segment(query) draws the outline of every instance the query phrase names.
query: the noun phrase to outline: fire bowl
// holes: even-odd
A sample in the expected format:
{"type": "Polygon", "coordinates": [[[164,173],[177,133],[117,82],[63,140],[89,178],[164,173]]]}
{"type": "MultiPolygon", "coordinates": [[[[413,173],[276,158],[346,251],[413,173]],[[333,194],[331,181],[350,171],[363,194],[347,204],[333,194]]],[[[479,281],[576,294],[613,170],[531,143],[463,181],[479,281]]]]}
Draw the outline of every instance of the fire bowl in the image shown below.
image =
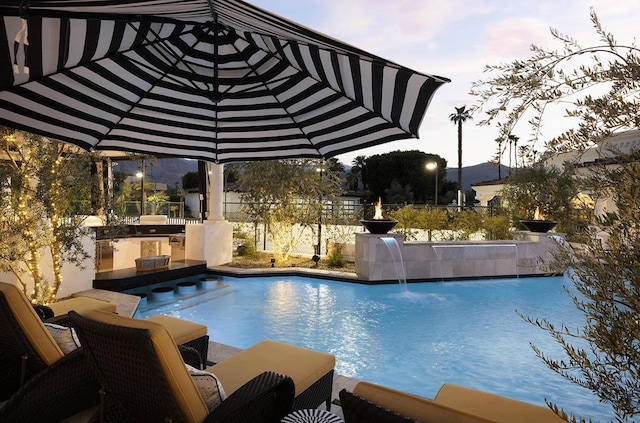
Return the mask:
{"type": "Polygon", "coordinates": [[[520,220],[520,223],[529,231],[538,233],[542,233],[547,232],[552,229],[558,224],[554,221],[542,220],[520,220]]]}
{"type": "Polygon", "coordinates": [[[385,234],[389,232],[398,222],[393,220],[382,219],[378,220],[360,220],[361,224],[372,234],[385,234]]]}

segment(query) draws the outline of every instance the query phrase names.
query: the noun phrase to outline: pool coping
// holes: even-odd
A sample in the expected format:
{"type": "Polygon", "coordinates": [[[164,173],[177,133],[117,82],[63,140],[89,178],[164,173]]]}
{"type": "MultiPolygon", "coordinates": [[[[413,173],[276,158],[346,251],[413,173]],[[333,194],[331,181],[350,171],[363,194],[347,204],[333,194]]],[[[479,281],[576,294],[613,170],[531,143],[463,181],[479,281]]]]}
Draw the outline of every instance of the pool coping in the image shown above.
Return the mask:
{"type": "Polygon", "coordinates": [[[357,274],[350,272],[345,272],[320,269],[294,267],[288,268],[243,268],[222,265],[218,266],[208,266],[206,272],[223,276],[246,277],[288,276],[302,276],[323,279],[328,279],[360,283],[366,283],[370,281],[358,279],[357,274]]]}
{"type": "MultiPolygon", "coordinates": [[[[207,266],[207,272],[215,275],[236,277],[240,278],[261,277],[286,276],[297,276],[314,278],[319,279],[325,279],[369,285],[394,284],[400,283],[398,279],[382,280],[368,280],[358,278],[357,274],[352,272],[345,272],[321,269],[293,267],[289,268],[242,268],[224,265],[217,266],[207,266]]],[[[484,276],[470,276],[466,277],[407,279],[407,283],[441,282],[498,279],[523,278],[554,276],[561,275],[558,273],[549,273],[543,275],[537,274],[498,275],[484,276]]]]}

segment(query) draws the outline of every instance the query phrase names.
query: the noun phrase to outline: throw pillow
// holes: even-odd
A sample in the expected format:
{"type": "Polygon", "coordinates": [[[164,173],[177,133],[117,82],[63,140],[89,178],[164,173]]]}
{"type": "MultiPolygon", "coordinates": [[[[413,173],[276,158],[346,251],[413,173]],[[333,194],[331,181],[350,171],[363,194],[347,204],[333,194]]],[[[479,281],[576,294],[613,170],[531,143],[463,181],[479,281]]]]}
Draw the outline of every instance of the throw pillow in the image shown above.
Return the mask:
{"type": "Polygon", "coordinates": [[[67,354],[75,350],[80,347],[80,342],[76,334],[74,329],[64,326],[51,323],[43,323],[49,332],[64,354],[67,354]]]}
{"type": "Polygon", "coordinates": [[[191,376],[207,406],[210,413],[226,399],[226,395],[222,386],[218,378],[212,373],[197,369],[187,364],[185,364],[191,376]]]}

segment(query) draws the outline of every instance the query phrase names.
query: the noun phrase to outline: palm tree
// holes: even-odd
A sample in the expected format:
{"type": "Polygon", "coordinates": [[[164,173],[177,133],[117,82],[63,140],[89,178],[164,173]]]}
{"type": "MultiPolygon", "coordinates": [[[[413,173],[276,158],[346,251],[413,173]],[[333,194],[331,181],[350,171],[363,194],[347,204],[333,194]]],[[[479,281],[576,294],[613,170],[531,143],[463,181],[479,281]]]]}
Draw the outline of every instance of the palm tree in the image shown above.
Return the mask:
{"type": "Polygon", "coordinates": [[[343,172],[344,172],[344,168],[343,164],[336,158],[334,157],[326,160],[325,165],[325,170],[334,174],[338,176],[343,172]]]}
{"type": "Polygon", "coordinates": [[[514,149],[515,167],[516,172],[518,168],[518,143],[519,137],[515,136],[513,136],[514,144],[514,149]]]}
{"type": "Polygon", "coordinates": [[[351,171],[347,173],[346,177],[346,181],[348,185],[349,190],[355,192],[359,191],[358,190],[359,184],[359,169],[354,167],[351,171]]]}
{"type": "Polygon", "coordinates": [[[529,147],[525,145],[519,147],[518,155],[520,156],[521,163],[521,167],[525,167],[525,159],[529,154],[529,147]]]}
{"type": "Polygon", "coordinates": [[[455,107],[456,112],[451,114],[448,118],[455,124],[457,124],[458,130],[458,190],[461,191],[462,189],[462,123],[468,120],[471,120],[472,118],[468,110],[466,110],[466,105],[461,107],[455,107]]]}
{"type": "Polygon", "coordinates": [[[498,138],[495,140],[498,144],[497,162],[498,168],[498,179],[501,180],[501,165],[502,147],[503,138],[498,138]]]}
{"type": "Polygon", "coordinates": [[[362,183],[363,189],[363,191],[366,191],[367,182],[366,177],[366,156],[362,155],[359,155],[354,158],[352,162],[352,166],[359,169],[360,177],[362,183]]]}
{"type": "MultiPolygon", "coordinates": [[[[509,174],[511,174],[511,163],[512,149],[512,145],[513,143],[515,148],[517,146],[517,142],[520,138],[516,136],[511,134],[508,136],[509,144],[509,174]]],[[[517,156],[516,158],[516,170],[517,168],[517,156]]],[[[516,151],[517,153],[517,147],[516,151]]]]}

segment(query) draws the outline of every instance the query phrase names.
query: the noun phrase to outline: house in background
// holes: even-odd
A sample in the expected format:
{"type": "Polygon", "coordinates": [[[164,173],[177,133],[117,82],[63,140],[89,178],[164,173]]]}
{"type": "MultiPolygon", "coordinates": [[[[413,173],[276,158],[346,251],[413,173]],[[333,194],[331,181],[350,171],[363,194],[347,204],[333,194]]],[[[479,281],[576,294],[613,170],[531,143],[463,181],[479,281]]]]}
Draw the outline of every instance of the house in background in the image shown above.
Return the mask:
{"type": "MultiPolygon", "coordinates": [[[[571,163],[576,167],[578,175],[587,173],[589,168],[598,165],[604,165],[608,167],[615,167],[620,163],[619,158],[620,154],[626,154],[636,151],[640,151],[640,130],[630,130],[616,134],[593,146],[583,151],[573,151],[557,154],[545,161],[545,165],[560,168],[567,163],[571,163]]],[[[480,201],[480,206],[490,206],[492,201],[499,196],[506,179],[482,182],[471,185],[476,194],[476,199],[480,201]]],[[[607,211],[613,211],[617,208],[610,197],[601,197],[599,193],[583,192],[582,197],[591,199],[597,216],[607,211]]]]}

